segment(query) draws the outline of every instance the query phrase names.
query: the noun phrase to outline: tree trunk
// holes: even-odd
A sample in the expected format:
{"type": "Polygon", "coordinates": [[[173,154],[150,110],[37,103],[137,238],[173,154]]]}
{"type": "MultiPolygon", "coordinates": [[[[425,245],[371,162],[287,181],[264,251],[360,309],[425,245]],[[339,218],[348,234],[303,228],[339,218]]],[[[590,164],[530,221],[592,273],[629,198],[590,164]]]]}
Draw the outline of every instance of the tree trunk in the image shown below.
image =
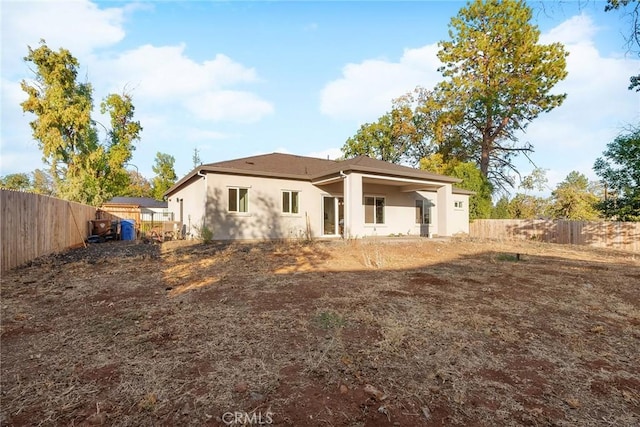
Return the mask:
{"type": "Polygon", "coordinates": [[[483,137],[481,149],[480,170],[483,176],[486,178],[488,177],[489,161],[489,156],[491,149],[491,143],[486,135],[483,135],[483,137]]]}

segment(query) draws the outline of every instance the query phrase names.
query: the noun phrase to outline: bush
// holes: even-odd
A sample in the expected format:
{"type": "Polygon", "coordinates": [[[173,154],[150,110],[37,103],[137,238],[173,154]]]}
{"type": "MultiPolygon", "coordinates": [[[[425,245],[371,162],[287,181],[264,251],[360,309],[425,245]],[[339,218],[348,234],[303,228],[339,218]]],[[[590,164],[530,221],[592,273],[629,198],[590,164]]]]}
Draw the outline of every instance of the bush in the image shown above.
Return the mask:
{"type": "Polygon", "coordinates": [[[195,231],[196,230],[197,234],[196,236],[198,239],[203,241],[203,243],[208,244],[212,242],[213,241],[214,233],[213,229],[212,229],[206,225],[203,220],[201,227],[194,226],[195,231]]]}

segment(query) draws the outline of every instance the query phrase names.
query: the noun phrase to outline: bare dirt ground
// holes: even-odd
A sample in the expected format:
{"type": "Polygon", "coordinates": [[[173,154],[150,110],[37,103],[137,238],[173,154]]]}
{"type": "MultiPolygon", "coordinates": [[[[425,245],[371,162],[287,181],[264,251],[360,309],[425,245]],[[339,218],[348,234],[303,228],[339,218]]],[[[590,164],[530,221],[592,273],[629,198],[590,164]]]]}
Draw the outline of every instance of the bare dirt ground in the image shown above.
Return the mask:
{"type": "Polygon", "coordinates": [[[640,255],[629,252],[534,243],[484,242],[454,239],[447,241],[350,241],[335,243],[192,244],[174,241],[158,245],[118,242],[99,244],[40,259],[1,277],[1,425],[218,425],[263,424],[302,426],[538,425],[625,426],[640,425],[640,255]]]}

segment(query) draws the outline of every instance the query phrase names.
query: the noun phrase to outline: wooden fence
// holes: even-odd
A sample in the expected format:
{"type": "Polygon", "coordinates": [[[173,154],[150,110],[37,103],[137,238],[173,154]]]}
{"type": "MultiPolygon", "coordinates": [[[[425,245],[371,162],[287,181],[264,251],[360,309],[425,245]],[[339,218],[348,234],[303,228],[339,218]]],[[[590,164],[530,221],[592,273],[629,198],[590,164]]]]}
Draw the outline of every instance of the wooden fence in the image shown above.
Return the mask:
{"type": "Polygon", "coordinates": [[[612,248],[634,251],[640,251],[640,223],[628,222],[596,222],[557,220],[475,220],[470,223],[470,237],[497,239],[513,239],[534,240],[553,243],[584,245],[612,248]]]}
{"type": "MultiPolygon", "coordinates": [[[[98,209],[94,207],[37,194],[0,189],[0,271],[5,271],[23,264],[40,256],[61,251],[68,248],[83,244],[90,232],[88,224],[90,220],[96,219],[98,209]]],[[[111,219],[111,215],[107,215],[103,213],[99,216],[105,219],[111,219]]]]}

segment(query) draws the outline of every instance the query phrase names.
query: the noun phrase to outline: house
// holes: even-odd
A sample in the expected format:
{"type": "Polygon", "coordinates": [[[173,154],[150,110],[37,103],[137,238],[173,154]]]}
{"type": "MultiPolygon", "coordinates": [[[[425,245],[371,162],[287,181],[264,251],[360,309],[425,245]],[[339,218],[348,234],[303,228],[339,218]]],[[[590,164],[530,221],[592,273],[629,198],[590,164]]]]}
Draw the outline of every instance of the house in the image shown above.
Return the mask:
{"type": "Polygon", "coordinates": [[[115,197],[102,205],[100,209],[111,214],[123,219],[131,219],[135,220],[137,225],[143,222],[160,222],[173,220],[173,217],[168,208],[168,203],[165,201],[159,201],[152,198],[142,197],[115,197]]]}
{"type": "MultiPolygon", "coordinates": [[[[133,239],[142,236],[161,239],[162,240],[175,238],[181,236],[181,224],[174,221],[173,213],[169,211],[167,202],[145,197],[115,197],[101,206],[100,210],[118,218],[121,220],[133,220],[133,229],[130,237],[133,239]]],[[[98,217],[102,217],[99,212],[98,217]]]]}
{"type": "Polygon", "coordinates": [[[183,231],[189,236],[197,236],[204,225],[213,232],[213,239],[270,239],[304,237],[352,237],[401,235],[446,236],[469,232],[469,196],[474,193],[453,187],[459,179],[377,160],[364,156],[338,161],[274,153],[202,165],[190,172],[166,192],[170,211],[174,213],[175,220],[183,223],[183,231]]]}

